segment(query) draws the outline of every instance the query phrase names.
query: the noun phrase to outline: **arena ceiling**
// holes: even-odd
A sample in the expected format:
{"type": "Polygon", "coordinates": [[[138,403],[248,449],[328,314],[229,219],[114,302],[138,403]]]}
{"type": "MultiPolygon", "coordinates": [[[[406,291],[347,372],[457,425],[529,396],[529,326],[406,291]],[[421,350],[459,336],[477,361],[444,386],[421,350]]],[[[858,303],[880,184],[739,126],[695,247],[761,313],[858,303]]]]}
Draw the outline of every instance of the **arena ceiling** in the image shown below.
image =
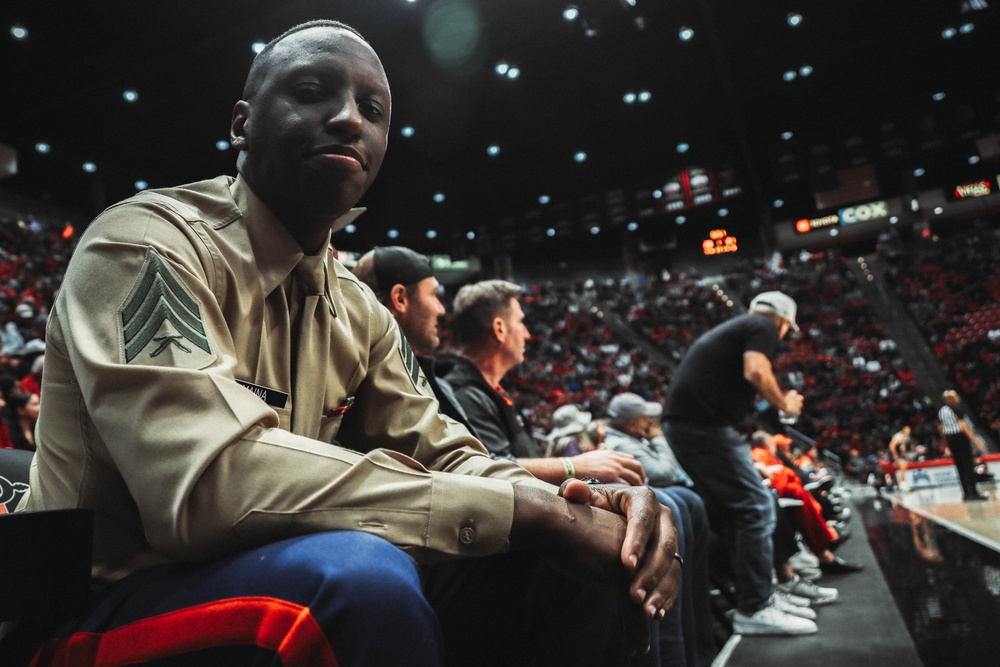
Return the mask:
{"type": "Polygon", "coordinates": [[[379,179],[362,202],[369,207],[353,234],[339,233],[336,244],[349,250],[399,242],[426,252],[460,255],[503,248],[535,254],[610,249],[630,232],[653,245],[723,225],[743,231],[818,212],[816,193],[842,187],[845,169],[872,167],[880,197],[997,174],[988,138],[1000,131],[1000,23],[995,0],[760,0],[564,0],[233,0],[156,2],[49,2],[6,0],[2,6],[0,142],[17,149],[18,173],[0,182],[0,189],[37,198],[85,217],[135,192],[139,181],[158,188],[235,171],[235,152],[225,146],[232,103],[238,99],[255,42],[266,41],[298,22],[315,18],[338,18],[358,28],[381,54],[393,90],[391,144],[379,179]],[[657,196],[678,174],[711,177],[713,196],[699,205],[668,209],[657,196]]]}

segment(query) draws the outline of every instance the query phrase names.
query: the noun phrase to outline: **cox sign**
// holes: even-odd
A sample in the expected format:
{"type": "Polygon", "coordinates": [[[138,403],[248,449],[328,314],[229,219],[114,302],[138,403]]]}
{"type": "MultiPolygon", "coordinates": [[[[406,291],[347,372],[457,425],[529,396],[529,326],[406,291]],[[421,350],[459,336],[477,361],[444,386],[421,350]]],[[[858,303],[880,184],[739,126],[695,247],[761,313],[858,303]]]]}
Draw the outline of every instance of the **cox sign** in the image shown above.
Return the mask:
{"type": "Polygon", "coordinates": [[[889,217],[888,206],[888,202],[883,200],[847,208],[841,209],[838,213],[841,224],[849,224],[889,217]]]}

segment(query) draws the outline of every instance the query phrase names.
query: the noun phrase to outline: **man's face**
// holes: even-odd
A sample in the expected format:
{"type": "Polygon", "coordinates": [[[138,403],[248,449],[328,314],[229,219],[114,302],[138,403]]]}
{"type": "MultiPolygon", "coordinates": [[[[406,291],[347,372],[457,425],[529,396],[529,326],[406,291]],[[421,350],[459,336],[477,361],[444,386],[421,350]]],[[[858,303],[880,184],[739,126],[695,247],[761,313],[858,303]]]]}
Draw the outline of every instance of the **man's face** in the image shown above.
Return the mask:
{"type": "Polygon", "coordinates": [[[315,27],[293,34],[274,46],[259,85],[248,100],[239,102],[234,110],[232,133],[233,145],[243,151],[240,172],[257,194],[287,225],[298,225],[304,221],[331,220],[348,211],[372,183],[382,163],[387,144],[391,105],[388,83],[380,61],[372,49],[352,33],[337,28],[315,27]]]}
{"type": "Polygon", "coordinates": [[[622,432],[633,437],[640,438],[647,438],[651,427],[651,418],[642,415],[628,419],[622,427],[622,432]]]}
{"type": "Polygon", "coordinates": [[[505,321],[508,333],[504,343],[504,348],[507,352],[511,361],[511,366],[524,362],[525,342],[531,338],[529,331],[524,323],[525,316],[518,299],[511,299],[510,311],[505,321]]]}
{"type": "Polygon", "coordinates": [[[438,319],[445,314],[445,310],[437,295],[440,282],[432,276],[422,280],[407,291],[407,307],[405,312],[397,314],[397,320],[411,347],[417,352],[423,354],[432,354],[440,342],[438,331],[438,319]]]}

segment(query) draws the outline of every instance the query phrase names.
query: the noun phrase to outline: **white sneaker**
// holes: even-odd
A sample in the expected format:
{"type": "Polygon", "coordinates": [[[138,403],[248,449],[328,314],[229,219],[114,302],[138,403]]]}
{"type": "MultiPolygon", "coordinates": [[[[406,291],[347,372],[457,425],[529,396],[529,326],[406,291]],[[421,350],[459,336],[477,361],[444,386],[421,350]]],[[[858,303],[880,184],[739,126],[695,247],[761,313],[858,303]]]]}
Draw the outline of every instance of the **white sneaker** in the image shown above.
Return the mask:
{"type": "Polygon", "coordinates": [[[788,562],[792,567],[794,569],[805,568],[815,568],[819,567],[819,559],[813,554],[801,550],[789,557],[788,562]]]}
{"type": "Polygon", "coordinates": [[[813,605],[821,605],[828,604],[837,600],[839,595],[837,589],[826,587],[821,587],[797,575],[793,579],[787,582],[777,584],[776,590],[809,599],[813,605]]]}
{"type": "Polygon", "coordinates": [[[798,635],[813,634],[819,631],[816,623],[811,620],[792,615],[780,610],[773,604],[769,604],[751,615],[746,615],[738,611],[734,614],[733,623],[733,631],[738,634],[777,635],[798,635]]]}
{"type": "Polygon", "coordinates": [[[784,602],[797,606],[803,607],[807,607],[811,606],[811,602],[809,599],[791,594],[775,589],[775,595],[783,598],[784,602]]]}
{"type": "Polygon", "coordinates": [[[788,600],[784,594],[776,593],[772,599],[773,605],[779,610],[787,614],[815,621],[817,616],[816,612],[808,606],[803,606],[797,605],[788,600]]]}

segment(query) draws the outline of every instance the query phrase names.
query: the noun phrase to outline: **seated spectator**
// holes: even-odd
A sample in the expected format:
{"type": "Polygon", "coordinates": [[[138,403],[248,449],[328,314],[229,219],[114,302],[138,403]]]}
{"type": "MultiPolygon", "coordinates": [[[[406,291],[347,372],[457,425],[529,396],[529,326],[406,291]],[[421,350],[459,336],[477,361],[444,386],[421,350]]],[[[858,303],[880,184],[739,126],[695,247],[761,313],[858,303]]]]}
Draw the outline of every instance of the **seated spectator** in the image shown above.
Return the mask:
{"type": "Polygon", "coordinates": [[[603,482],[635,486],[645,484],[645,474],[640,463],[633,456],[605,449],[598,449],[570,457],[545,457],[531,434],[531,429],[500,383],[509,370],[524,361],[525,341],[530,337],[519,300],[520,286],[502,280],[487,280],[462,287],[456,296],[453,307],[453,324],[461,356],[446,376],[477,434],[494,458],[515,461],[540,479],[556,484],[572,478],[593,478],[603,482]]]}
{"type": "Polygon", "coordinates": [[[18,507],[23,511],[84,507],[95,511],[94,564],[100,598],[41,648],[38,666],[79,647],[109,663],[246,664],[279,660],[287,664],[396,665],[576,663],[620,664],[649,646],[649,625],[673,604],[680,574],[671,517],[644,488],[593,487],[574,479],[557,489],[509,462],[493,460],[463,426],[440,415],[438,403],[391,316],[328,250],[333,228],[367,190],[379,171],[389,134],[391,95],[382,64],[358,32],[336,21],[317,21],[294,27],[265,46],[254,58],[241,99],[232,108],[230,138],[239,155],[236,175],[143,193],[104,212],[91,225],[73,257],[47,323],[47,368],[31,488],[18,507]],[[455,577],[441,586],[416,559],[446,561],[455,577]],[[170,304],[154,314],[149,302],[170,304]]]}
{"type": "MultiPolygon", "coordinates": [[[[781,497],[797,500],[803,504],[787,508],[793,524],[807,546],[819,559],[820,569],[828,573],[844,573],[861,571],[861,566],[850,563],[835,555],[833,551],[851,535],[846,531],[840,534],[826,522],[820,504],[810,492],[805,489],[798,476],[777,457],[775,439],[770,433],[758,429],[751,437],[751,455],[760,474],[781,497]]],[[[778,588],[790,593],[795,584],[782,585],[778,588]]]]}
{"type": "Polygon", "coordinates": [[[598,448],[598,444],[594,442],[590,433],[590,427],[592,423],[592,414],[582,410],[575,405],[569,404],[560,407],[553,412],[552,418],[554,429],[547,435],[548,445],[545,456],[561,456],[572,457],[598,448]]]}
{"type": "Polygon", "coordinates": [[[364,283],[370,287],[379,301],[389,310],[415,354],[426,379],[438,400],[441,412],[466,426],[472,434],[476,433],[449,383],[435,373],[434,353],[440,343],[438,319],[445,314],[445,308],[438,297],[439,283],[434,275],[430,260],[425,256],[402,246],[377,247],[359,258],[352,271],[364,283]]]}
{"type": "Polygon", "coordinates": [[[14,443],[11,437],[9,429],[7,425],[6,413],[7,401],[1,391],[0,393],[0,415],[4,415],[0,420],[0,449],[14,449],[15,447],[14,443]]]}
{"type": "MultiPolygon", "coordinates": [[[[558,485],[577,477],[628,485],[641,485],[645,480],[643,469],[633,456],[605,449],[595,450],[570,457],[544,457],[530,434],[530,429],[499,382],[510,369],[523,361],[525,341],[530,337],[519,300],[521,289],[516,285],[502,280],[486,280],[462,287],[456,296],[453,307],[453,326],[462,356],[446,377],[474,427],[495,459],[514,460],[541,479],[558,485]]],[[[682,666],[686,661],[677,605],[659,617],[658,631],[662,634],[658,650],[660,659],[672,660],[671,665],[682,666]],[[669,643],[668,651],[662,650],[664,640],[669,643]]],[[[679,569],[683,563],[681,534],[684,529],[677,506],[671,508],[674,525],[670,536],[674,544],[673,559],[679,569]]]]}
{"type": "Polygon", "coordinates": [[[36,449],[34,429],[39,415],[40,402],[38,395],[19,392],[11,395],[7,402],[4,419],[10,439],[15,449],[30,450],[36,449]]]}
{"type": "MultiPolygon", "coordinates": [[[[610,449],[627,453],[639,460],[647,474],[647,484],[664,504],[675,508],[675,520],[682,524],[678,531],[686,566],[683,572],[680,609],[683,620],[683,648],[689,665],[710,665],[716,653],[712,633],[712,617],[710,607],[710,590],[708,566],[710,529],[705,504],[692,488],[691,479],[681,467],[665,439],[659,421],[662,411],[662,404],[646,401],[636,394],[627,392],[613,396],[607,408],[608,424],[605,444],[610,449]]],[[[671,652],[670,648],[661,644],[661,658],[671,652]]]]}
{"type": "Polygon", "coordinates": [[[34,358],[31,363],[30,372],[21,379],[20,385],[23,392],[41,395],[41,382],[43,373],[44,359],[44,353],[34,358]]]}

